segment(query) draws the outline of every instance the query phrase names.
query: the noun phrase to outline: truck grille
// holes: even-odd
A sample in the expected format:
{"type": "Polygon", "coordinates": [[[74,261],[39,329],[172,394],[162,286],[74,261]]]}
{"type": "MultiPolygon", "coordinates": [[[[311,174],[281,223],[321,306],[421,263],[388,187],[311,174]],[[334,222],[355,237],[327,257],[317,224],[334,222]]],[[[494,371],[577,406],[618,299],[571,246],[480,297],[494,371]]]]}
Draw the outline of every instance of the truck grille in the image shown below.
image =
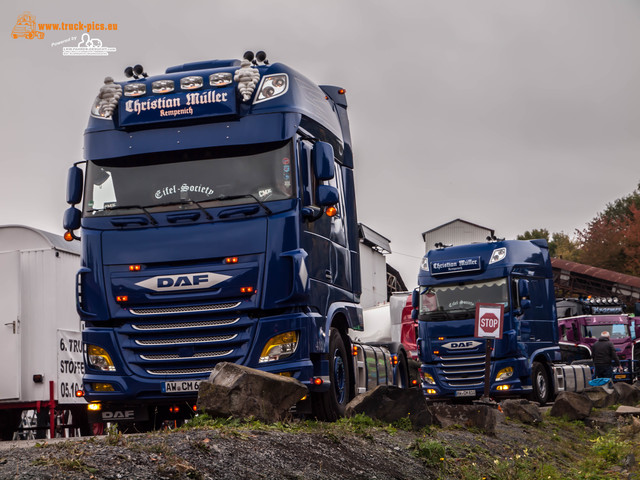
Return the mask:
{"type": "Polygon", "coordinates": [[[208,312],[233,309],[239,306],[242,302],[236,302],[234,303],[227,303],[203,305],[199,305],[179,307],[168,307],[146,308],[130,308],[129,312],[135,315],[153,315],[168,314],[191,313],[208,312]]]}
{"type": "Polygon", "coordinates": [[[440,363],[438,363],[437,368],[447,384],[451,387],[475,387],[484,383],[485,361],[485,355],[450,356],[442,357],[440,363]]]}
{"type": "Polygon", "coordinates": [[[175,316],[154,318],[150,324],[134,318],[134,323],[123,325],[118,331],[118,342],[126,362],[136,374],[145,377],[172,376],[183,375],[188,377],[205,374],[212,371],[218,362],[223,361],[244,363],[249,351],[250,341],[254,335],[257,321],[247,316],[236,316],[224,318],[208,317],[204,314],[196,317],[190,316],[183,321],[175,316]]]}

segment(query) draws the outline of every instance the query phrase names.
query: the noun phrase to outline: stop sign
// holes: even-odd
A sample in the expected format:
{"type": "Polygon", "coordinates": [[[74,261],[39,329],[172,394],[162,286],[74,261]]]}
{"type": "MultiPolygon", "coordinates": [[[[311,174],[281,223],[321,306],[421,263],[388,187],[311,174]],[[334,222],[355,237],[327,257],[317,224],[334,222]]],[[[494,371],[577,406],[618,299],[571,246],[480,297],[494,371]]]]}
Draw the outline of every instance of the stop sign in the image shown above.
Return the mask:
{"type": "Polygon", "coordinates": [[[500,321],[498,317],[493,313],[487,311],[480,319],[480,328],[484,331],[488,333],[494,333],[498,329],[500,321]]]}
{"type": "Polygon", "coordinates": [[[475,336],[478,338],[492,338],[497,339],[502,338],[503,323],[504,315],[504,304],[492,304],[476,303],[476,311],[475,336]]]}

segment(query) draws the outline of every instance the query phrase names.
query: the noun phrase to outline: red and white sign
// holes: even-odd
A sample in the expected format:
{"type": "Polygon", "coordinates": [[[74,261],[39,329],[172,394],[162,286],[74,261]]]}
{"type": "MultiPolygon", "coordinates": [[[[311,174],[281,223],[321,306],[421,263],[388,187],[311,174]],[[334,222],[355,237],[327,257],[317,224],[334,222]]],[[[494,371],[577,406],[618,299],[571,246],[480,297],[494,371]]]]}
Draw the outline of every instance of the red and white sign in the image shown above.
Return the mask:
{"type": "Polygon", "coordinates": [[[475,328],[475,337],[480,338],[486,338],[501,339],[503,334],[504,314],[504,304],[492,304],[476,303],[475,328]]]}

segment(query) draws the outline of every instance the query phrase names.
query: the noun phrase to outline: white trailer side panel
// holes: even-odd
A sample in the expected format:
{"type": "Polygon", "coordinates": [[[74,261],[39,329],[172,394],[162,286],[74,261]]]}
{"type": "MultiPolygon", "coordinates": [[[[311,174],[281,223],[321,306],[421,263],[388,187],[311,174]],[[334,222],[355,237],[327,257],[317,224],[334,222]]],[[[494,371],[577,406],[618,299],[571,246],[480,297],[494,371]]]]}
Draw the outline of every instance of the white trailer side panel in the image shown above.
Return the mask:
{"type": "Polygon", "coordinates": [[[0,296],[0,366],[0,401],[11,400],[18,400],[20,396],[21,362],[20,363],[21,349],[20,296],[20,281],[19,252],[0,253],[0,296]]]}
{"type": "Polygon", "coordinates": [[[61,368],[58,356],[60,345],[60,338],[58,330],[80,331],[80,322],[75,307],[75,275],[79,266],[79,257],[74,254],[53,249],[20,251],[21,291],[21,333],[22,341],[21,370],[21,401],[28,402],[50,399],[49,382],[55,381],[55,398],[60,401],[58,379],[61,368]],[[34,382],[34,375],[43,375],[43,381],[39,383],[34,382]]]}

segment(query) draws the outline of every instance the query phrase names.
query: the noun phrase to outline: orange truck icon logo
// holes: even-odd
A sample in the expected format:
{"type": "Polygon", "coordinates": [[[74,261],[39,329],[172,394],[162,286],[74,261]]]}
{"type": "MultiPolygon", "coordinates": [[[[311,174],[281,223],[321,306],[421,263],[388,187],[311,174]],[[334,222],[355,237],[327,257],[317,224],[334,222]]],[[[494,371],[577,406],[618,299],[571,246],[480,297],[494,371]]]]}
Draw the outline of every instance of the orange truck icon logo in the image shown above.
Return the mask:
{"type": "Polygon", "coordinates": [[[44,39],[44,32],[40,31],[36,28],[35,18],[36,17],[29,12],[25,12],[19,16],[15,25],[12,30],[12,36],[15,40],[19,37],[24,37],[28,39],[38,38],[39,39],[44,39]]]}

